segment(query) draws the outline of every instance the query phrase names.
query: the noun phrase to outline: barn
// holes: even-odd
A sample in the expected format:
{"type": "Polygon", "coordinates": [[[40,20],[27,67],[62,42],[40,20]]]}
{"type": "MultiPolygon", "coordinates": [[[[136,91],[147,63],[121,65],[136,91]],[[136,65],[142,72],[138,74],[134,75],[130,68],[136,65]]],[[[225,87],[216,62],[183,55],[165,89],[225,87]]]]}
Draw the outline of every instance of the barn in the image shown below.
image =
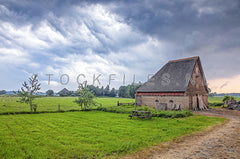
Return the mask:
{"type": "Polygon", "coordinates": [[[197,57],[193,57],[182,59],[174,60],[170,61],[166,64],[153,76],[136,91],[135,100],[136,104],[140,106],[145,105],[152,107],[158,110],[195,110],[200,109],[200,110],[208,108],[208,89],[206,80],[203,69],[201,63],[200,59],[197,55],[197,57]]]}

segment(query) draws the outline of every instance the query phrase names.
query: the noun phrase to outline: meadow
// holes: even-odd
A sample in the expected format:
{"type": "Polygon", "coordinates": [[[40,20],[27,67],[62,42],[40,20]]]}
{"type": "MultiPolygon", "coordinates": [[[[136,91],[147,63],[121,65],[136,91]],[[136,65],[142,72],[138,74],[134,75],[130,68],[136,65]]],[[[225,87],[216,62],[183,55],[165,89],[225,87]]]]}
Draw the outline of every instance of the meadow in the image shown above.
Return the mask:
{"type": "MultiPolygon", "coordinates": [[[[131,119],[124,112],[130,113],[134,106],[116,107],[117,101],[124,103],[132,103],[135,99],[121,98],[96,98],[95,100],[98,104],[102,104],[101,111],[86,111],[66,112],[70,110],[80,110],[80,108],[74,101],[77,97],[42,97],[35,100],[38,105],[38,112],[58,112],[58,103],[65,112],[33,114],[18,114],[0,115],[0,158],[114,158],[118,157],[141,150],[145,148],[160,144],[161,142],[170,141],[180,136],[198,131],[204,131],[207,127],[226,121],[222,118],[202,116],[193,116],[181,118],[168,118],[170,117],[183,114],[188,112],[169,111],[167,112],[155,112],[158,116],[167,118],[154,118],[143,121],[137,118],[131,119]]],[[[0,96],[0,114],[12,112],[29,112],[30,110],[28,105],[17,102],[18,97],[8,97],[0,96]]],[[[147,107],[139,107],[143,110],[148,109],[147,107]]]]}
{"type": "Polygon", "coordinates": [[[92,158],[119,157],[154,145],[158,145],[159,143],[172,140],[177,137],[197,131],[201,131],[207,128],[207,127],[224,121],[225,119],[221,118],[201,116],[193,116],[185,118],[177,119],[154,118],[151,120],[147,120],[129,119],[128,114],[120,114],[105,112],[92,111],[88,112],[74,112],[56,113],[34,114],[6,115],[0,115],[0,158],[92,158]]]}
{"type": "MultiPolygon", "coordinates": [[[[41,98],[37,98],[33,101],[38,105],[37,112],[47,111],[49,112],[58,111],[58,106],[60,103],[60,109],[64,111],[73,110],[80,110],[80,108],[77,104],[73,102],[77,97],[39,97],[41,98]]],[[[29,112],[30,110],[29,105],[28,105],[24,103],[17,102],[18,98],[19,97],[12,97],[0,96],[0,113],[22,112],[29,112]]],[[[109,98],[96,98],[95,100],[97,104],[98,105],[103,104],[101,105],[105,107],[116,106],[118,101],[122,103],[132,103],[136,101],[134,99],[126,98],[111,98],[107,97],[109,98]]]]}
{"type": "MultiPolygon", "coordinates": [[[[209,103],[223,103],[223,100],[222,102],[223,98],[224,97],[209,97],[208,99],[209,103]]],[[[238,101],[240,101],[240,97],[233,97],[238,101]]]]}
{"type": "MultiPolygon", "coordinates": [[[[224,106],[223,99],[223,97],[209,97],[208,100],[210,109],[211,108],[219,108],[223,106],[224,106]]],[[[240,97],[233,97],[238,101],[240,101],[240,97]]]]}
{"type": "MultiPolygon", "coordinates": [[[[58,106],[60,103],[60,109],[61,111],[80,110],[80,108],[77,104],[73,102],[77,97],[41,97],[35,99],[34,102],[38,105],[37,112],[54,112],[58,111],[58,106]]],[[[27,104],[18,102],[17,103],[18,97],[11,96],[5,97],[7,96],[0,96],[0,114],[9,113],[29,112],[30,110],[29,106],[27,104]]],[[[134,99],[126,98],[110,98],[103,97],[101,98],[96,98],[95,101],[99,107],[101,105],[104,107],[110,108],[112,107],[116,107],[118,101],[121,103],[134,103],[135,101],[134,99]]],[[[210,108],[217,107],[219,107],[223,105],[222,101],[223,97],[209,97],[208,99],[210,108]]],[[[128,111],[129,113],[134,108],[129,108],[128,111]]],[[[239,101],[240,100],[240,96],[235,98],[239,101]]]]}

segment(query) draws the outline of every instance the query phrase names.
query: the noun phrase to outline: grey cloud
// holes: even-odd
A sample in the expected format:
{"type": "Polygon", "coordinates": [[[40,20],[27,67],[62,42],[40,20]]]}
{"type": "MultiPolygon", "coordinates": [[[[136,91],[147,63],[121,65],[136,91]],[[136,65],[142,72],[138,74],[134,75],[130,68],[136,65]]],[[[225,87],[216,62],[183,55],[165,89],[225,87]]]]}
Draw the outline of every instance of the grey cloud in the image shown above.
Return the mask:
{"type": "MultiPolygon", "coordinates": [[[[40,28],[43,21],[55,32],[59,33],[67,42],[56,42],[46,37],[38,37],[49,45],[49,48],[41,47],[33,48],[29,49],[26,45],[16,42],[15,38],[10,36],[0,30],[0,47],[20,49],[27,52],[32,56],[32,60],[41,62],[41,67],[46,67],[52,63],[54,58],[58,56],[63,58],[70,54],[86,54],[90,52],[100,55],[103,57],[113,52],[123,58],[113,59],[106,59],[130,68],[135,71],[153,73],[163,65],[168,59],[172,59],[198,55],[201,57],[207,78],[211,79],[225,77],[230,77],[240,73],[239,59],[240,41],[240,0],[221,0],[215,1],[203,0],[199,1],[191,0],[174,0],[170,1],[166,0],[140,1],[73,1],[59,1],[55,0],[51,1],[17,1],[12,0],[6,1],[0,0],[0,22],[7,22],[11,24],[16,28],[20,28],[31,24],[31,32],[35,33],[40,28]],[[112,15],[116,15],[116,21],[128,27],[120,32],[114,31],[108,33],[107,23],[101,23],[96,19],[95,11],[84,12],[84,9],[95,4],[101,4],[112,15]],[[133,48],[148,42],[148,37],[158,39],[162,47],[148,46],[146,51],[139,50],[133,48]],[[79,30],[79,26],[85,26],[90,33],[84,37],[79,30]],[[144,52],[152,55],[148,57],[144,56],[144,52]]],[[[62,63],[57,61],[59,65],[62,63]]]]}

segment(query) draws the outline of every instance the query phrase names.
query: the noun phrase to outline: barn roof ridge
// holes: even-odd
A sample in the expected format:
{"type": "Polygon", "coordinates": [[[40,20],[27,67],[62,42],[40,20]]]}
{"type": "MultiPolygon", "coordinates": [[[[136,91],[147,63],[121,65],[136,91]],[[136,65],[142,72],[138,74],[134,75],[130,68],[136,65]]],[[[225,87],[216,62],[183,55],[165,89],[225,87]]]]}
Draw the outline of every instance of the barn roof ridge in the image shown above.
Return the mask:
{"type": "Polygon", "coordinates": [[[171,60],[168,62],[175,62],[187,60],[194,59],[199,59],[199,56],[193,56],[195,57],[184,58],[175,60],[171,60]]]}

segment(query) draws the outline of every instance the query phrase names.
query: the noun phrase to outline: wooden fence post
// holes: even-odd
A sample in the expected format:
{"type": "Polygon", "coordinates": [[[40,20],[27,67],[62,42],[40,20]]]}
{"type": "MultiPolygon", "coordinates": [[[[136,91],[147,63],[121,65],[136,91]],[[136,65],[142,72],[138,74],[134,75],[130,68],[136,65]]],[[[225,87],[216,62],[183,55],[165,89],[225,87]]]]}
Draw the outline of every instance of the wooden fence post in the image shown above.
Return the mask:
{"type": "Polygon", "coordinates": [[[58,104],[58,110],[60,113],[60,104],[58,104]]]}

